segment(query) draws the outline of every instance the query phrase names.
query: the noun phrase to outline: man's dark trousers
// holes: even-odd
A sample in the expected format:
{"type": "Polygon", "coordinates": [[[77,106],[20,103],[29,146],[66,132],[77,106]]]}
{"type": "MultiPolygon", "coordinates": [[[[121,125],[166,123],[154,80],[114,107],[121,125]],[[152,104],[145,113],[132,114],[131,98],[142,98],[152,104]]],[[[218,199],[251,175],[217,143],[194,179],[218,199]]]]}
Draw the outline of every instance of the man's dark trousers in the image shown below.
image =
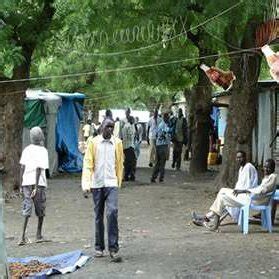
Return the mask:
{"type": "Polygon", "coordinates": [[[124,149],[125,160],[124,161],[124,170],[125,174],[124,177],[126,181],[129,180],[135,180],[136,165],[137,161],[135,151],[136,150],[132,147],[128,147],[130,148],[124,149]]]}
{"type": "Polygon", "coordinates": [[[108,248],[110,252],[116,252],[119,250],[118,241],[118,187],[104,187],[102,188],[93,189],[92,194],[93,192],[93,199],[95,207],[94,209],[95,213],[95,249],[99,251],[105,250],[104,235],[104,211],[106,206],[107,221],[108,239],[108,248]]]}
{"type": "Polygon", "coordinates": [[[157,145],[156,148],[156,163],[153,172],[152,179],[156,179],[159,173],[159,180],[163,181],[164,177],[166,160],[167,160],[168,149],[168,145],[157,145]]]}
{"type": "Polygon", "coordinates": [[[175,141],[173,144],[173,166],[176,166],[177,169],[180,169],[181,165],[181,159],[183,144],[183,142],[175,141]]]}

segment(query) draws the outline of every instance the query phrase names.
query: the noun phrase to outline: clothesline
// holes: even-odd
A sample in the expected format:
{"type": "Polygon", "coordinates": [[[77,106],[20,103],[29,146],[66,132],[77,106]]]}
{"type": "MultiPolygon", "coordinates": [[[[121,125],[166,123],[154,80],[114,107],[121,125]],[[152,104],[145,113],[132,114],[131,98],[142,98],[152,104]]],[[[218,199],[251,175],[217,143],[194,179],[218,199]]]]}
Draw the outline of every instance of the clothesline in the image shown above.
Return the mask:
{"type": "MultiPolygon", "coordinates": [[[[188,32],[193,31],[213,20],[227,13],[233,9],[234,9],[243,3],[245,2],[242,0],[237,3],[217,14],[208,19],[207,19],[201,23],[197,24],[197,25],[192,27],[187,30],[176,35],[168,39],[164,40],[164,43],[168,42],[182,36],[182,35],[186,35],[188,32]]],[[[137,52],[155,47],[155,46],[160,45],[162,44],[161,40],[160,42],[154,43],[143,47],[131,49],[126,51],[115,52],[105,53],[93,53],[89,55],[96,56],[113,56],[126,54],[130,53],[137,52]]]]}
{"type": "MultiPolygon", "coordinates": [[[[139,89],[143,86],[135,86],[137,87],[128,88],[124,88],[106,91],[99,90],[95,90],[89,94],[101,93],[103,95],[101,96],[91,96],[85,99],[88,100],[96,100],[110,98],[108,97],[114,96],[114,93],[122,92],[126,92],[133,91],[137,89],[139,89]]],[[[0,95],[3,96],[8,95],[12,95],[21,94],[26,92],[26,90],[20,90],[16,91],[12,91],[2,92],[0,95]]],[[[192,88],[188,88],[186,89],[190,91],[193,90],[195,88],[212,88],[212,85],[210,84],[206,86],[193,86],[192,88]]],[[[57,92],[46,91],[41,92],[43,93],[47,93],[52,94],[57,92]]],[[[183,88],[179,90],[182,92],[185,88],[183,88]]],[[[250,87],[254,86],[254,84],[253,84],[253,85],[247,86],[250,87]]],[[[171,87],[178,87],[174,85],[175,86],[168,86],[171,87]]],[[[176,91],[169,91],[172,92],[178,92],[176,91]]],[[[235,85],[234,88],[236,88],[235,85]]],[[[160,92],[157,93],[160,94],[160,92]]],[[[224,91],[219,91],[222,92],[224,91]]]]}
{"type": "MultiPolygon", "coordinates": [[[[133,91],[137,89],[139,89],[143,86],[135,86],[137,87],[128,88],[124,88],[106,91],[100,90],[95,90],[87,94],[91,94],[100,93],[103,95],[101,96],[94,96],[94,95],[87,98],[85,99],[88,100],[96,100],[110,98],[108,97],[114,96],[114,93],[125,92],[133,91]]],[[[16,91],[10,91],[2,92],[0,95],[4,96],[7,95],[12,95],[21,94],[26,92],[26,90],[20,90],[16,91]]],[[[191,91],[196,88],[212,88],[213,86],[210,84],[206,86],[193,86],[192,88],[188,88],[185,89],[191,91]]],[[[42,91],[42,93],[48,93],[52,94],[57,92],[46,91],[42,91]]],[[[249,85],[246,85],[246,87],[252,87],[255,85],[253,84],[249,85]]],[[[182,88],[180,89],[181,93],[185,88],[182,88]]],[[[179,90],[179,89],[175,91],[169,91],[172,92],[178,92],[179,90]]],[[[178,87],[175,85],[167,87],[178,87]]],[[[234,86],[234,88],[235,90],[236,86],[234,86]]],[[[219,91],[220,93],[224,91],[219,91]]],[[[214,92],[214,88],[213,87],[213,90],[214,92]]],[[[158,92],[159,94],[161,93],[159,92],[158,92]]]]}
{"type": "MultiPolygon", "coordinates": [[[[228,56],[237,54],[246,53],[260,49],[260,47],[253,47],[255,48],[250,48],[233,51],[216,54],[202,56],[190,58],[185,58],[185,59],[169,61],[165,62],[134,66],[122,67],[114,69],[100,70],[85,72],[80,72],[71,74],[57,75],[48,76],[42,77],[38,77],[22,79],[16,79],[0,81],[0,84],[7,83],[13,83],[30,81],[45,80],[59,78],[64,78],[77,77],[95,74],[111,73],[118,72],[135,70],[140,69],[150,68],[158,66],[162,66],[166,65],[177,64],[189,61],[193,61],[210,58],[214,58],[224,56],[228,56]]],[[[278,44],[274,44],[272,45],[276,45],[278,44]]]]}

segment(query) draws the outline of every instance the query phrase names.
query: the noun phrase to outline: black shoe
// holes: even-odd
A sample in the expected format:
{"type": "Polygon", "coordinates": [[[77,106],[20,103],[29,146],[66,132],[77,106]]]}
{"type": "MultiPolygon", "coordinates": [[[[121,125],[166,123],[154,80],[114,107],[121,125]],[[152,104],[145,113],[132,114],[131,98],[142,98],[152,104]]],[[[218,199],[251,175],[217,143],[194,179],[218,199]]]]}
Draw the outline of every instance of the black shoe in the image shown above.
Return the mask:
{"type": "Polygon", "coordinates": [[[159,182],[163,183],[164,181],[165,180],[161,178],[160,177],[159,182]]]}
{"type": "Polygon", "coordinates": [[[151,180],[151,183],[156,183],[156,179],[155,178],[151,178],[150,182],[151,180]]]}
{"type": "Polygon", "coordinates": [[[171,166],[174,170],[175,167],[175,163],[173,162],[171,166]]]}
{"type": "Polygon", "coordinates": [[[122,259],[118,252],[110,252],[111,263],[112,262],[117,263],[122,262],[122,259]]]}
{"type": "Polygon", "coordinates": [[[153,167],[153,164],[151,163],[149,163],[149,167],[153,167]]]}
{"type": "Polygon", "coordinates": [[[134,182],[135,180],[135,178],[136,177],[132,176],[129,178],[131,179],[129,180],[134,182]]]}

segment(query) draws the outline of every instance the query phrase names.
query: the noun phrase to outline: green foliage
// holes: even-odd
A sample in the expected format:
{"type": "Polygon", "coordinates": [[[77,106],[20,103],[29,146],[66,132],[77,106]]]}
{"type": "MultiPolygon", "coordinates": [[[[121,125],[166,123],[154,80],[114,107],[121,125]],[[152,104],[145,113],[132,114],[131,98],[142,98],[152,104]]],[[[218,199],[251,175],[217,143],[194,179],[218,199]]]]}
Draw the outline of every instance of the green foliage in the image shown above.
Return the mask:
{"type": "Polygon", "coordinates": [[[39,0],[3,0],[0,4],[0,50],[0,76],[11,78],[13,74],[14,69],[24,63],[30,63],[25,59],[29,59],[35,47],[39,47],[40,43],[50,36],[51,32],[45,32],[47,28],[44,27],[50,23],[52,10],[51,6],[52,0],[47,1],[39,0]]]}
{"type": "MultiPolygon", "coordinates": [[[[55,11],[50,27],[46,32],[40,32],[41,20],[40,15],[47,1],[39,0],[3,0],[0,5],[0,15],[5,23],[0,30],[0,69],[2,76],[11,77],[14,68],[22,63],[25,58],[19,42],[23,40],[25,44],[36,47],[32,58],[31,77],[62,76],[78,73],[97,72],[89,75],[81,74],[80,76],[44,79],[32,82],[32,86],[48,88],[52,90],[72,92],[77,91],[85,92],[91,100],[96,102],[99,108],[131,106],[138,107],[151,107],[159,104],[166,105],[180,97],[178,93],[191,88],[198,82],[198,68],[201,61],[200,56],[221,54],[241,48],[240,42],[248,22],[255,20],[259,22],[263,20],[263,16],[271,13],[268,1],[255,0],[239,1],[234,0],[225,2],[220,0],[209,1],[203,0],[105,0],[101,1],[93,0],[56,0],[53,4],[55,11]],[[234,4],[234,8],[220,16],[215,16],[226,9],[230,9],[234,4]]],[[[221,55],[204,59],[203,62],[228,70],[231,63],[231,55],[221,55]]]]}

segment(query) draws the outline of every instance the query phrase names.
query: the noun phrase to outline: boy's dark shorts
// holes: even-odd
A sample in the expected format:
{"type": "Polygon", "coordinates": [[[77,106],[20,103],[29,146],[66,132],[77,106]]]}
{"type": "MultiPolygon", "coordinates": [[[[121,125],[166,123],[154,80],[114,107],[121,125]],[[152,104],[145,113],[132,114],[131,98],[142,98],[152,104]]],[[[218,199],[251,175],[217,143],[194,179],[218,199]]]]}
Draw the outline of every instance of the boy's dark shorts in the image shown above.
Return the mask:
{"type": "Polygon", "coordinates": [[[38,186],[37,191],[37,192],[34,198],[31,198],[32,189],[35,187],[31,185],[32,186],[23,186],[23,198],[22,215],[26,217],[30,217],[32,213],[32,203],[34,203],[36,217],[43,217],[45,216],[46,202],[46,187],[40,186],[38,186]]]}

